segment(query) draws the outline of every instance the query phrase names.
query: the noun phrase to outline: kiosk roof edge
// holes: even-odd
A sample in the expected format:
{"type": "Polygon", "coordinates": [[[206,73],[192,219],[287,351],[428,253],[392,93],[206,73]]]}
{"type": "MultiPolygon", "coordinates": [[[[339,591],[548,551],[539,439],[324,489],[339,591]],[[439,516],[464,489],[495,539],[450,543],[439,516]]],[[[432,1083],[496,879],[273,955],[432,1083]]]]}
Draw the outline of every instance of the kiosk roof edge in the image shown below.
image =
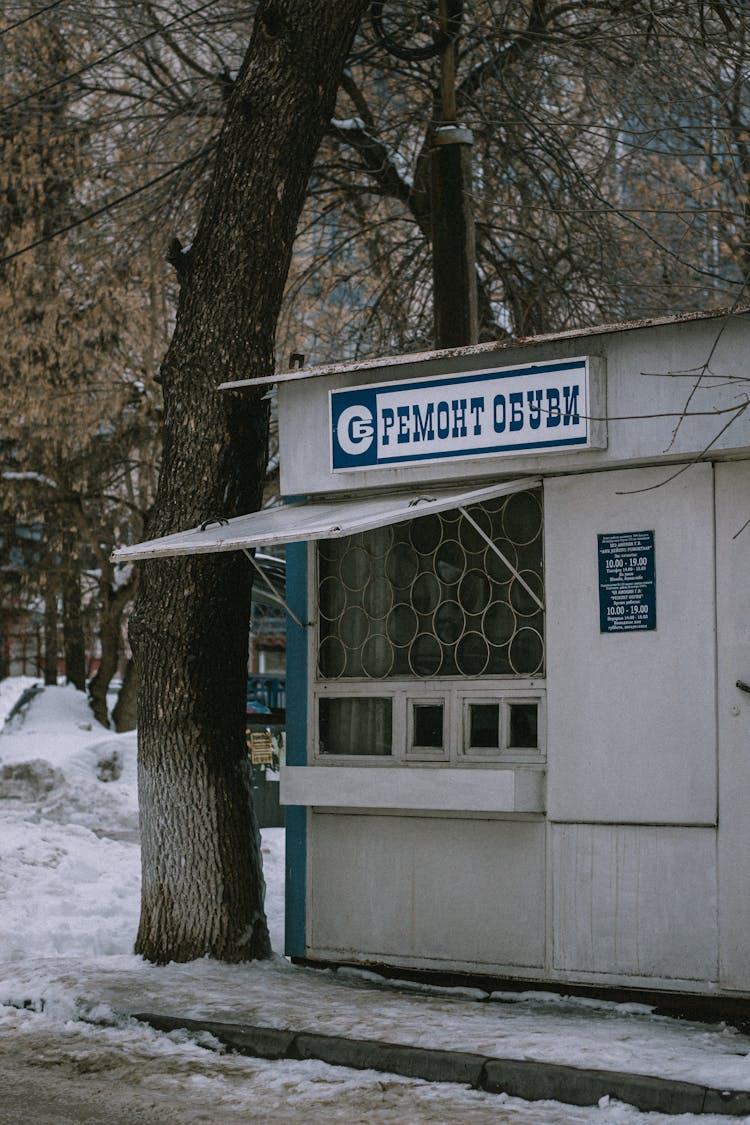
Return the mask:
{"type": "Polygon", "coordinates": [[[221,391],[238,391],[252,388],[353,372],[426,363],[438,357],[480,356],[499,351],[567,340],[584,339],[598,336],[646,329],[674,324],[746,315],[750,312],[750,305],[733,308],[727,308],[618,322],[527,337],[515,337],[449,349],[422,351],[350,362],[341,362],[301,368],[268,376],[221,382],[217,389],[221,391]]]}

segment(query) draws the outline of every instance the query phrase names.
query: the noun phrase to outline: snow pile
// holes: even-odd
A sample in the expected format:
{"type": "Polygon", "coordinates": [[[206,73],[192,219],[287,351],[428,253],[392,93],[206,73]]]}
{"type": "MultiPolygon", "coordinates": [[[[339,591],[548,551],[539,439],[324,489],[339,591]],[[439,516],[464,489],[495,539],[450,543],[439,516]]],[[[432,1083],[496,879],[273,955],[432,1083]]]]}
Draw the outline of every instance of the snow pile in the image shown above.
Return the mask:
{"type": "Polygon", "coordinates": [[[0,946],[3,958],[102,955],[130,952],[133,940],[133,918],[137,918],[140,883],[135,734],[113,735],[94,720],[83,694],[70,687],[45,687],[7,722],[0,733],[0,899],[0,946]]]}
{"type": "MultiPolygon", "coordinates": [[[[115,957],[132,954],[139,914],[140,868],[137,792],[137,738],[135,732],[116,735],[95,721],[84,694],[71,687],[49,686],[39,690],[0,728],[0,958],[9,961],[56,957],[115,957]]],[[[272,938],[279,949],[283,940],[283,829],[264,830],[263,854],[267,881],[278,892],[268,901],[272,938]]],[[[0,703],[6,716],[37,681],[19,677],[0,681],[0,703]]],[[[132,966],[141,966],[140,959],[132,957],[132,966]]]]}
{"type": "Polygon", "coordinates": [[[61,824],[78,825],[104,836],[137,839],[138,822],[135,732],[118,735],[106,730],[93,717],[84,694],[71,687],[50,686],[43,689],[6,722],[0,734],[0,799],[15,800],[32,807],[37,815],[61,824]]]}
{"type": "Polygon", "coordinates": [[[97,956],[131,951],[134,935],[132,921],[137,915],[140,881],[140,868],[136,849],[109,839],[98,839],[87,829],[76,826],[65,828],[15,815],[0,820],[0,898],[3,902],[2,941],[3,958],[20,960],[29,956],[97,956]],[[117,880],[111,879],[114,871],[118,873],[117,880]]]}

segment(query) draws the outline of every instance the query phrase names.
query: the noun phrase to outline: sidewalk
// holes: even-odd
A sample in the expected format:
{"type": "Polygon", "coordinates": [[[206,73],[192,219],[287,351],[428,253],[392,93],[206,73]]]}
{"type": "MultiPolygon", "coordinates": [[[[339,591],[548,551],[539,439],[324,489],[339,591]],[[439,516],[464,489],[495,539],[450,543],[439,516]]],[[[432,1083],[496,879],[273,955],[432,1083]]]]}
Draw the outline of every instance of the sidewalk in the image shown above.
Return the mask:
{"type": "Polygon", "coordinates": [[[157,967],[127,953],[87,959],[54,957],[0,964],[0,988],[16,1006],[42,1011],[60,1026],[73,1019],[123,1027],[129,1016],[167,1031],[180,1028],[203,1033],[198,1042],[265,1059],[318,1059],[331,1064],[470,1086],[529,1099],[552,1099],[576,1105],[594,1105],[609,1097],[647,1111],[743,1117],[750,1123],[750,1038],[730,1026],[673,1019],[636,1004],[623,1004],[545,993],[489,993],[474,989],[441,989],[391,981],[357,970],[315,970],[291,965],[281,957],[262,963],[230,965],[208,960],[157,967]]]}
{"type": "Polygon", "coordinates": [[[207,960],[158,968],[126,957],[120,974],[110,958],[104,972],[93,966],[77,989],[108,1004],[115,1013],[130,1015],[160,1029],[209,1030],[221,1044],[240,1053],[263,1058],[313,1058],[337,1065],[378,1070],[435,1081],[454,1081],[492,1092],[503,1092],[531,1100],[550,1098],[577,1105],[595,1105],[607,1095],[646,1111],[744,1116],[750,1121],[750,1038],[729,1026],[673,1019],[636,1004],[621,1004],[540,993],[488,993],[472,989],[442,989],[388,981],[367,972],[319,970],[292,966],[280,957],[270,962],[231,966],[207,960]]]}

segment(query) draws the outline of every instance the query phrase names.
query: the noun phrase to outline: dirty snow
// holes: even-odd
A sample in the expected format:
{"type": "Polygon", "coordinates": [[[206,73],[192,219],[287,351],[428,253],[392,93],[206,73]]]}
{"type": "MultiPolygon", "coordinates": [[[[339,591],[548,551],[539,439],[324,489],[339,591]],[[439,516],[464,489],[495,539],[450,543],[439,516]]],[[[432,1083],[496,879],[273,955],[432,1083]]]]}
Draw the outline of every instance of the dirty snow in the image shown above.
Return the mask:
{"type": "MultiPolygon", "coordinates": [[[[629,1125],[679,1120],[612,1103],[589,1109],[495,1097],[463,1088],[304,1062],[267,1062],[222,1054],[207,1037],[156,1033],[126,1015],[141,1010],[317,1030],[321,1032],[656,1074],[719,1086],[750,1090],[750,1040],[729,1027],[668,1020],[640,1007],[567,999],[551,994],[487,994],[477,990],[394,988],[365,972],[318,972],[293,967],[279,954],[266,964],[230,966],[203,960],[186,965],[150,966],[131,953],[138,917],[140,871],[134,734],[113,735],[95,722],[82,695],[70,687],[47,687],[7,723],[0,734],[0,1089],[0,1121],[78,1122],[201,1121],[512,1122],[535,1125],[571,1122],[629,1125]],[[101,1105],[101,1117],[81,1108],[87,1098],[101,1105]],[[57,1108],[42,1116],[46,1100],[57,1108]],[[29,1104],[38,1106],[38,1117],[30,1117],[29,1104]]],[[[262,831],[269,921],[274,949],[281,951],[283,936],[283,830],[262,831]]],[[[29,682],[18,679],[0,681],[0,723],[29,682]]],[[[679,1118],[710,1125],[728,1118],[679,1118]]]]}

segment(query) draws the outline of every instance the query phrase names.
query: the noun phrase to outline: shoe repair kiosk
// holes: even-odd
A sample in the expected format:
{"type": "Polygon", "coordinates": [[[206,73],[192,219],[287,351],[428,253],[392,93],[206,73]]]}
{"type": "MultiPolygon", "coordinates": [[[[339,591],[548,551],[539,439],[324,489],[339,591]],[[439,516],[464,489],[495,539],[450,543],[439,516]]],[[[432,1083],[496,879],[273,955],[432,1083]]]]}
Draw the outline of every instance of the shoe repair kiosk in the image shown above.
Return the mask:
{"type": "Polygon", "coordinates": [[[287,809],[287,953],[313,962],[370,964],[574,985],[750,997],[750,313],[672,318],[277,375],[282,493],[294,503],[122,552],[122,557],[288,543],[287,761],[280,790],[287,809]]]}

